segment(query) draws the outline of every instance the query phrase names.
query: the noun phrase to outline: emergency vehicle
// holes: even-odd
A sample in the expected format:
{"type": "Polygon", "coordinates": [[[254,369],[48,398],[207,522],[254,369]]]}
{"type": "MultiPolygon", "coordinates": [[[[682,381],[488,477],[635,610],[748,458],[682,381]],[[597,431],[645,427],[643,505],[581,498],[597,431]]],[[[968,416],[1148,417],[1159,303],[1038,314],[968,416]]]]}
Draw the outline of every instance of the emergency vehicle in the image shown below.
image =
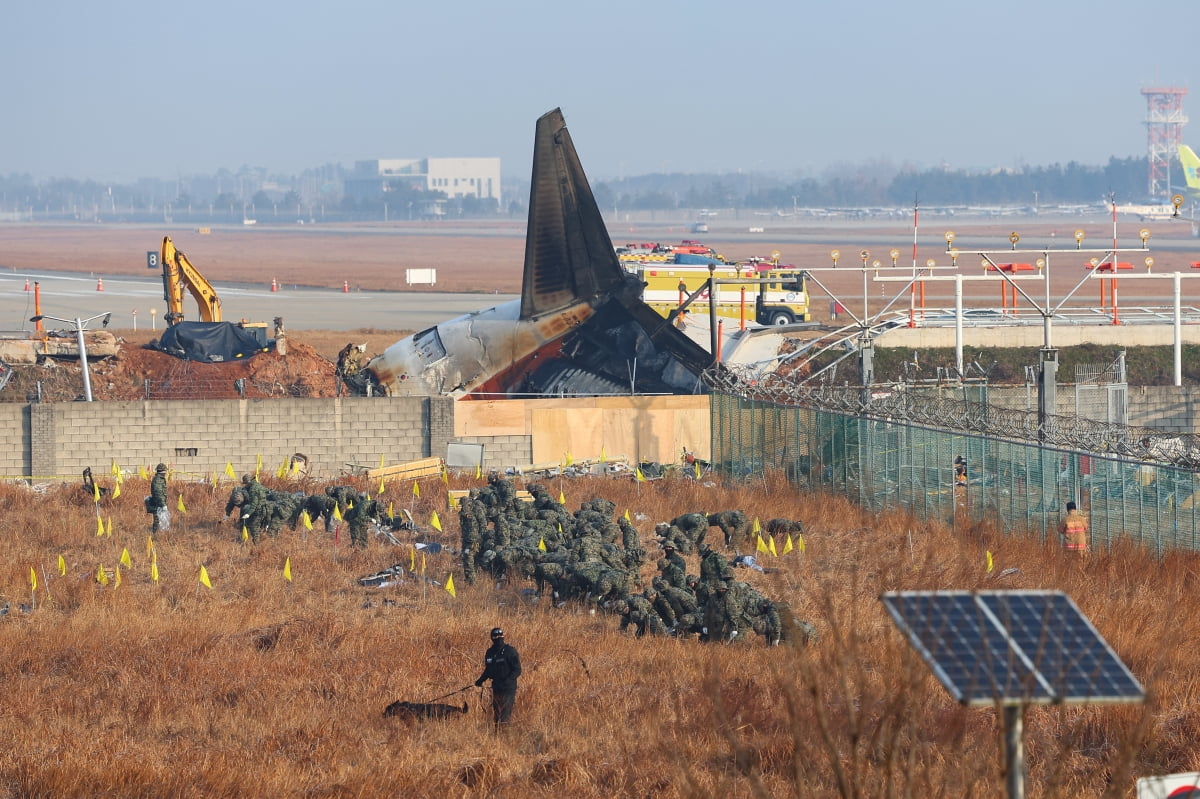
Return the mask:
{"type": "MultiPolygon", "coordinates": [[[[806,287],[807,272],[791,267],[780,267],[769,262],[749,262],[738,264],[715,264],[711,275],[718,280],[745,280],[745,283],[716,283],[716,315],[724,318],[741,319],[744,312],[746,321],[767,325],[781,325],[811,321],[809,298],[806,287]]],[[[681,302],[704,285],[710,277],[710,269],[706,266],[649,263],[645,264],[625,264],[626,268],[644,283],[642,300],[665,318],[678,308],[681,302]]],[[[687,309],[693,313],[709,313],[709,297],[706,289],[687,309]]]]}

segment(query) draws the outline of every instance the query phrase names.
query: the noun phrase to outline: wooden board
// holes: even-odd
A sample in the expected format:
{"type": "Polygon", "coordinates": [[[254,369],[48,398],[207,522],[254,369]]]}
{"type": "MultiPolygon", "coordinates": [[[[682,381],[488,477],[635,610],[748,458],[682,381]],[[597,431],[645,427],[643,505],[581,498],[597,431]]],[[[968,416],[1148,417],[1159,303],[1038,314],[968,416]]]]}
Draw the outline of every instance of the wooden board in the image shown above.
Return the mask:
{"type": "Polygon", "coordinates": [[[431,476],[440,475],[444,468],[443,458],[438,457],[432,457],[368,470],[366,474],[368,478],[376,479],[380,478],[393,479],[414,479],[431,476]]]}

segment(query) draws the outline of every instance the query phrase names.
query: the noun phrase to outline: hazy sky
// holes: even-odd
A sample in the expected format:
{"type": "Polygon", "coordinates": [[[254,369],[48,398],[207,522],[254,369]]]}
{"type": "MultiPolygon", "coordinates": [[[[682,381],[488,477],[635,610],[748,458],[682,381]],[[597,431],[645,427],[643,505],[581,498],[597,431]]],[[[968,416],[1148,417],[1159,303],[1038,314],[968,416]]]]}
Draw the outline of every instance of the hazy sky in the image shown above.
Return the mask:
{"type": "Polygon", "coordinates": [[[1147,151],[1145,86],[1191,87],[1183,108],[1196,120],[1184,139],[1200,145],[1200,59],[1194,50],[1200,3],[1190,0],[1147,7],[1115,0],[911,0],[907,2],[614,0],[402,2],[394,0],[214,0],[191,4],[121,0],[9,0],[1,5],[0,172],[127,182],[140,177],[175,177],[249,165],[288,175],[312,166],[381,157],[500,156],[505,175],[527,176],[536,117],[561,106],[586,170],[593,181],[660,171],[797,170],[818,177],[830,165],[876,162],[966,168],[1064,163],[1098,164],[1147,151]]]}

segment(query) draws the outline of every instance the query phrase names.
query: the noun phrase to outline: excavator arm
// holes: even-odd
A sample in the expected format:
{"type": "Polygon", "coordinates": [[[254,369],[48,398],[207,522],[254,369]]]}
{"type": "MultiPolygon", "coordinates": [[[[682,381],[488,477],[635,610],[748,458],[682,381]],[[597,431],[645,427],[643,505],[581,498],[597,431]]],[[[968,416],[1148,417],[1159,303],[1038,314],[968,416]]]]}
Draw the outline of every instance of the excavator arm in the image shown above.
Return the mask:
{"type": "Polygon", "coordinates": [[[164,291],[164,299],[167,304],[167,314],[163,317],[169,326],[183,320],[183,291],[185,286],[197,302],[201,322],[222,322],[221,303],[213,287],[188,260],[183,252],[176,249],[170,237],[164,237],[160,254],[164,291]]]}

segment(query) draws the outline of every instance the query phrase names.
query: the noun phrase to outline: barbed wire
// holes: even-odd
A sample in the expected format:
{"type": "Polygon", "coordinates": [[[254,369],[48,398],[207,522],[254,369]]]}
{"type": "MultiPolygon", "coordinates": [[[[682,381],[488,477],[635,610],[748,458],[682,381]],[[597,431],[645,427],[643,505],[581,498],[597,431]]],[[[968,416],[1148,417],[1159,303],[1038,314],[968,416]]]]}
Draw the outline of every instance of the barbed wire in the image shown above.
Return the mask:
{"type": "Polygon", "coordinates": [[[745,400],[884,420],[1015,441],[1037,443],[1044,446],[1088,452],[1111,457],[1158,463],[1200,471],[1200,436],[1193,434],[1172,434],[1150,428],[1105,422],[1078,416],[1048,415],[1042,425],[1037,412],[1001,407],[982,402],[972,402],[923,393],[920,389],[900,384],[874,386],[869,389],[852,386],[807,385],[778,373],[762,373],[748,368],[726,365],[704,372],[704,382],[712,391],[745,400]]]}

